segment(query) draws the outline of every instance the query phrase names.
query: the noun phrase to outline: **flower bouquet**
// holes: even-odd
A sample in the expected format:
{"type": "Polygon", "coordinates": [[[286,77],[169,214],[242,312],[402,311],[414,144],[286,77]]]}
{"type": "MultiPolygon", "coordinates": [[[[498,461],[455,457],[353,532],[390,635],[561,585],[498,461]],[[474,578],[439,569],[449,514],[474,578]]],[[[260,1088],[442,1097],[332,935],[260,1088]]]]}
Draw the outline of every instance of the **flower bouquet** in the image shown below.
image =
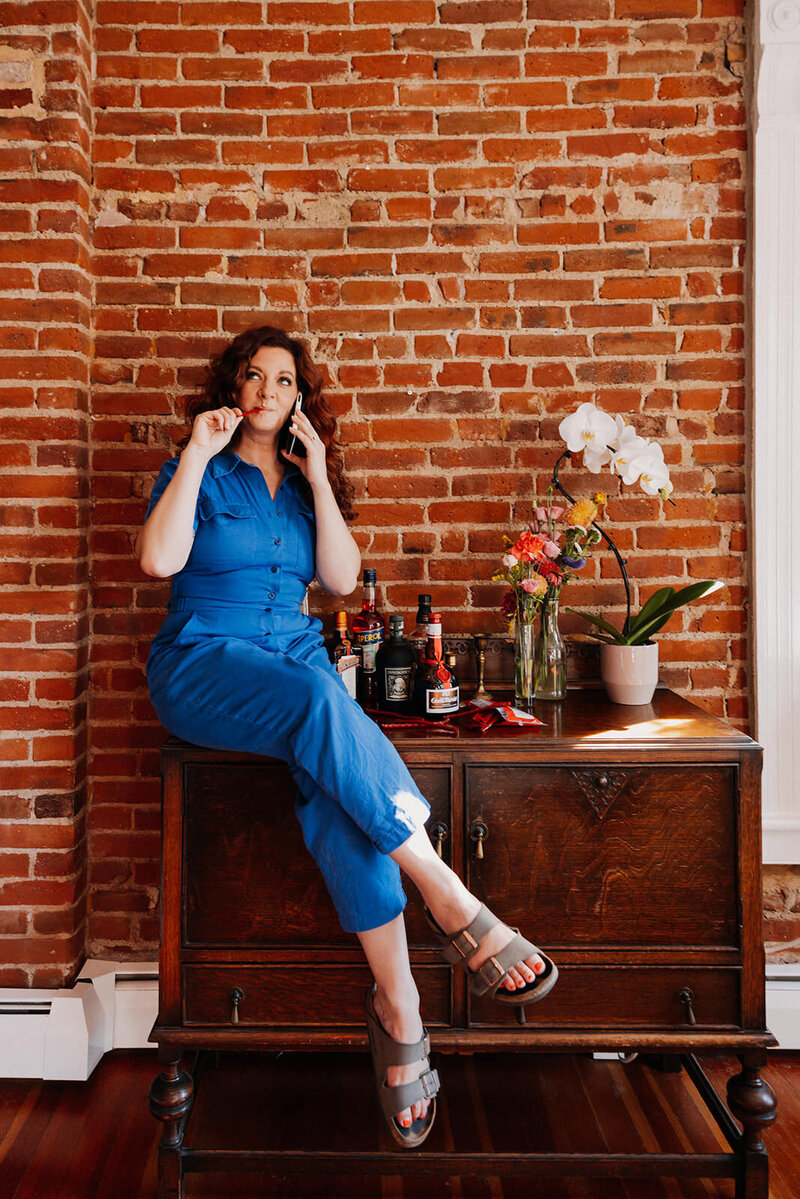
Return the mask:
{"type": "Polygon", "coordinates": [[[504,581],[510,586],[500,606],[507,619],[514,622],[515,654],[515,699],[519,707],[530,707],[534,699],[562,699],[566,692],[566,651],[558,629],[558,601],[561,590],[584,566],[592,547],[600,541],[600,534],[591,524],[605,500],[603,493],[574,503],[569,509],[554,504],[554,488],[551,484],[543,502],[534,501],[531,521],[515,542],[506,536],[502,568],[493,574],[493,581],[504,581]],[[535,638],[535,621],[541,611],[542,617],[540,639],[535,638]]]}

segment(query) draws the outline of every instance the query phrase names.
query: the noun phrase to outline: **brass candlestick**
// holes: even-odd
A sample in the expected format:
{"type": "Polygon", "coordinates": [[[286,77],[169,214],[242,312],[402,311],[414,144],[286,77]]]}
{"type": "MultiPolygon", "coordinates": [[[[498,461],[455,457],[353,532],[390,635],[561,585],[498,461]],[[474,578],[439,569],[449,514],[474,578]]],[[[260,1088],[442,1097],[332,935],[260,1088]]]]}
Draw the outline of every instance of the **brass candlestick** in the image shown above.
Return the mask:
{"type": "Polygon", "coordinates": [[[474,641],[477,653],[478,671],[478,683],[477,688],[472,697],[474,699],[491,700],[491,695],[485,688],[484,681],[486,658],[486,646],[489,635],[483,634],[474,634],[474,641]]]}

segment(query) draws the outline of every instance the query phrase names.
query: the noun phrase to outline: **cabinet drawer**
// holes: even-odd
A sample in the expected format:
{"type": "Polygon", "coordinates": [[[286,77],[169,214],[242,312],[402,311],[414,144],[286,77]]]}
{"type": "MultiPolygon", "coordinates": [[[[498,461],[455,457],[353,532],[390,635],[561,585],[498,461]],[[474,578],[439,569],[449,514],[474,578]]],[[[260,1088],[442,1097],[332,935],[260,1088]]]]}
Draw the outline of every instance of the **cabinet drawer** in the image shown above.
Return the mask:
{"type": "MultiPolygon", "coordinates": [[[[353,945],[353,934],[344,932],[319,870],[305,843],[295,812],[296,785],[285,763],[267,759],[262,763],[186,763],[183,782],[182,944],[185,948],[353,945]]],[[[451,828],[450,806],[451,768],[447,766],[411,768],[411,772],[432,807],[427,829],[439,821],[451,828]]],[[[415,888],[409,888],[406,921],[408,941],[412,946],[435,944],[415,888]]],[[[443,843],[443,858],[448,859],[450,837],[443,843]]]]}
{"type": "MultiPolygon", "coordinates": [[[[273,965],[229,966],[187,965],[182,969],[183,1021],[185,1025],[232,1026],[285,1026],[331,1027],[365,1025],[365,994],[373,979],[367,964],[321,966],[273,965]],[[232,993],[237,988],[242,992],[238,1007],[238,1025],[233,1025],[231,1018],[234,1004],[232,993]]],[[[448,966],[418,966],[413,970],[419,993],[423,1023],[430,1027],[447,1026],[451,1023],[451,976],[448,966]]]]}
{"type": "Polygon", "coordinates": [[[466,773],[467,799],[466,878],[471,889],[532,940],[546,948],[612,946],[705,946],[739,948],[737,887],[737,773],[735,767],[696,765],[600,765],[593,767],[548,767],[504,765],[469,766],[466,773]],[[483,858],[475,857],[475,834],[484,826],[483,858]]]}
{"type": "MultiPolygon", "coordinates": [[[[740,1027],[740,972],[739,968],[664,967],[559,965],[559,977],[552,992],[540,1001],[525,1008],[526,1025],[551,1027],[670,1028],[684,1032],[714,1028],[740,1027]],[[696,1023],[691,1025],[687,1007],[678,994],[686,987],[691,991],[691,1006],[696,1023]]],[[[495,1001],[470,996],[470,1027],[483,1027],[516,1024],[516,1009],[503,1007],[495,1001]]]]}

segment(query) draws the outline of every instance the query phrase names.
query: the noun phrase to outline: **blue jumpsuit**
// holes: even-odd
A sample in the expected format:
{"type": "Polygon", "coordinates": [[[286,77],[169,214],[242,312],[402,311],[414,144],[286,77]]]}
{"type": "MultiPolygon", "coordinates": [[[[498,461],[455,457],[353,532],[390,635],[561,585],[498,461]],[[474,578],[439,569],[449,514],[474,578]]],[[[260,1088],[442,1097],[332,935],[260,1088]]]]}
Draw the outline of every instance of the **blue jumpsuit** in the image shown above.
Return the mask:
{"type": "MultiPolygon", "coordinates": [[[[176,736],[200,746],[261,754],[285,760],[298,786],[295,807],[306,845],[319,866],[345,932],[358,932],[381,926],[396,917],[407,904],[397,864],[388,855],[428,820],[431,810],[390,741],[351,697],[325,651],[321,621],[301,612],[306,589],[315,574],[316,517],[301,493],[302,476],[295,465],[286,463],[284,477],[273,501],[261,470],[229,449],[211,457],[201,484],[194,521],[195,537],[187,563],[173,578],[167,614],[151,646],[145,669],[151,700],[163,727],[176,736]]],[[[177,470],[178,456],[165,462],[152,489],[146,518],[177,470]]]]}

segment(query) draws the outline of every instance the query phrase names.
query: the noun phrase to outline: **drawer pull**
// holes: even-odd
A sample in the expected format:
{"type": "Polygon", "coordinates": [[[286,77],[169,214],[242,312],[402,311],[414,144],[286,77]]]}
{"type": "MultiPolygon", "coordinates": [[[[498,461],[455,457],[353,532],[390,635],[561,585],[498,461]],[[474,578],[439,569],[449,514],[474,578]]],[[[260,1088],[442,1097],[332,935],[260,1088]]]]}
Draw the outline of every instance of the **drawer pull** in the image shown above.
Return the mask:
{"type": "Polygon", "coordinates": [[[687,1022],[691,1025],[696,1025],[696,1020],[692,1005],[694,998],[694,992],[688,987],[683,987],[678,993],[678,999],[685,1007],[687,1018],[687,1022]]]}
{"type": "Polygon", "coordinates": [[[444,841],[448,835],[448,827],[439,821],[430,828],[430,837],[433,842],[435,850],[439,857],[442,858],[443,854],[442,846],[444,841]]]}
{"type": "Polygon", "coordinates": [[[233,1005],[229,1021],[233,1024],[239,1024],[239,1006],[244,997],[243,991],[240,988],[236,987],[230,991],[230,999],[233,1005]]]}
{"type": "Polygon", "coordinates": [[[479,821],[474,823],[470,831],[470,837],[472,841],[476,843],[476,849],[474,855],[476,859],[484,859],[483,844],[488,837],[488,827],[482,822],[479,821]]]}
{"type": "Polygon", "coordinates": [[[610,781],[607,775],[603,774],[596,779],[596,783],[597,787],[603,790],[607,789],[610,781]]]}

